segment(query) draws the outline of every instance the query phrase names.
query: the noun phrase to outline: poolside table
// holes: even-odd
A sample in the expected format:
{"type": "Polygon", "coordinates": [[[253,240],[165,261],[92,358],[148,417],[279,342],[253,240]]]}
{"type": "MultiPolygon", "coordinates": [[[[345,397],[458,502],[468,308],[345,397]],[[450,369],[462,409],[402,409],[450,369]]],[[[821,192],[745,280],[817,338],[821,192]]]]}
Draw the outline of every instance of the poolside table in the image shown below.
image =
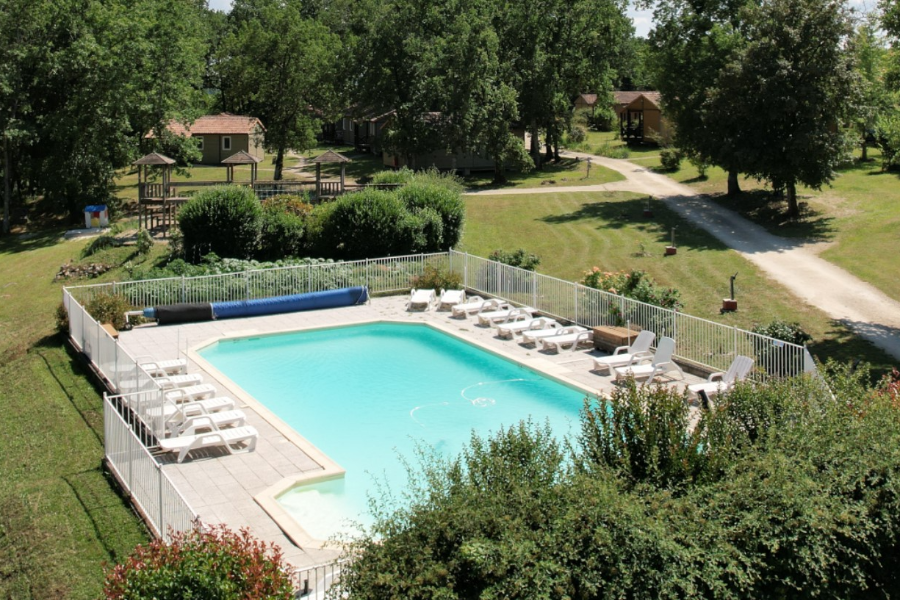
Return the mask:
{"type": "Polygon", "coordinates": [[[595,349],[610,352],[621,346],[628,346],[632,343],[641,329],[612,326],[602,326],[593,328],[594,333],[593,338],[595,349]]]}

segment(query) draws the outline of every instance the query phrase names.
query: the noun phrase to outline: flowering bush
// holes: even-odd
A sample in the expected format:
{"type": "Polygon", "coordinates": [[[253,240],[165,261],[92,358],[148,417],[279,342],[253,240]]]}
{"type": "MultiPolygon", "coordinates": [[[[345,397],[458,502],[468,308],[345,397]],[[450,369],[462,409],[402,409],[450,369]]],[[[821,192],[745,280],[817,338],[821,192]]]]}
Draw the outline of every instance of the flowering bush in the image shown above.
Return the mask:
{"type": "Polygon", "coordinates": [[[593,267],[590,271],[587,271],[581,283],[585,286],[676,311],[682,309],[684,305],[680,297],[680,292],[674,288],[665,288],[658,285],[643,271],[639,270],[610,272],[601,270],[597,267],[593,267]]]}
{"type": "Polygon", "coordinates": [[[291,599],[293,590],[281,552],[276,546],[255,540],[245,528],[237,533],[220,524],[201,531],[174,534],[172,542],[168,544],[156,539],[147,545],[139,545],[128,559],[108,571],[104,591],[106,600],[122,600],[203,598],[228,600],[291,599]]]}

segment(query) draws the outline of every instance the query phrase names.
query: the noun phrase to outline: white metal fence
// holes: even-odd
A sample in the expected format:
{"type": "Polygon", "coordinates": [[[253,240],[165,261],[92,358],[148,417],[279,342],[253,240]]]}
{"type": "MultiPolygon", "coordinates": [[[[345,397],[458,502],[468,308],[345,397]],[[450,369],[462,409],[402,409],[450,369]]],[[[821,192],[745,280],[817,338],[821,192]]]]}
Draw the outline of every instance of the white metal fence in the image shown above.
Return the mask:
{"type": "MultiPolygon", "coordinates": [[[[307,600],[324,600],[328,591],[339,582],[338,581],[343,561],[337,561],[308,567],[295,569],[291,575],[293,586],[296,591],[295,597],[307,600]]],[[[329,597],[342,597],[333,593],[329,597]]]]}
{"type": "MultiPolygon", "coordinates": [[[[668,309],[662,308],[571,282],[452,250],[447,253],[408,256],[253,270],[229,274],[161,279],[72,287],[65,292],[82,304],[98,293],[118,293],[136,307],[167,305],[184,302],[206,302],[246,300],[366,284],[373,294],[407,291],[428,266],[446,267],[460,274],[467,289],[532,307],[547,315],[589,327],[620,325],[651,330],[659,336],[665,335],[676,339],[676,357],[705,369],[719,371],[727,369],[735,355],[746,355],[755,359],[757,378],[790,376],[815,369],[812,359],[804,347],[668,309]]],[[[116,363],[115,347],[103,338],[102,328],[86,315],[82,323],[70,315],[71,330],[76,343],[83,343],[87,354],[96,353],[101,371],[111,370],[116,379],[110,378],[121,393],[144,390],[148,382],[138,374],[123,373],[116,363]]]]}
{"type": "Polygon", "coordinates": [[[117,478],[126,489],[155,535],[167,540],[172,533],[190,530],[197,524],[197,515],[171,481],[132,428],[138,423],[129,423],[120,411],[142,393],[126,396],[104,396],[104,444],[106,460],[117,478]]]}

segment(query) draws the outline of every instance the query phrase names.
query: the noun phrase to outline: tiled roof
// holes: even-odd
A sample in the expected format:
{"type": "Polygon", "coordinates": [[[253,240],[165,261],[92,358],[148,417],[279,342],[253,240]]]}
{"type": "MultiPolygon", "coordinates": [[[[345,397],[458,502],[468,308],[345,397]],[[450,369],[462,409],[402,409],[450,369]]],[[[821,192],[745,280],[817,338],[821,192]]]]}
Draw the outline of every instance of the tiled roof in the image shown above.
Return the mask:
{"type": "MultiPolygon", "coordinates": [[[[168,130],[177,135],[210,135],[214,134],[229,135],[251,134],[257,125],[265,131],[264,127],[259,119],[251,116],[234,115],[229,113],[221,113],[217,115],[208,115],[200,117],[191,125],[187,127],[175,121],[171,121],[167,126],[168,130]]],[[[151,132],[147,137],[153,137],[151,132]]]]}
{"type": "Polygon", "coordinates": [[[579,96],[587,106],[592,106],[597,103],[598,96],[597,94],[580,94],[579,96]]]}
{"type": "Polygon", "coordinates": [[[221,162],[224,164],[252,164],[261,162],[262,158],[255,157],[242,150],[228,157],[221,162]]]}
{"type": "Polygon", "coordinates": [[[655,106],[659,107],[661,100],[661,96],[659,92],[655,91],[614,91],[613,94],[615,104],[622,105],[628,105],[639,97],[643,96],[652,102],[655,106]]]}
{"type": "Polygon", "coordinates": [[[336,162],[340,163],[349,162],[353,162],[349,158],[339,153],[329,150],[309,162],[316,163],[331,163],[336,162]]]}
{"type": "Polygon", "coordinates": [[[171,165],[176,163],[175,160],[158,153],[153,152],[137,160],[131,164],[138,165],[171,165]]]}

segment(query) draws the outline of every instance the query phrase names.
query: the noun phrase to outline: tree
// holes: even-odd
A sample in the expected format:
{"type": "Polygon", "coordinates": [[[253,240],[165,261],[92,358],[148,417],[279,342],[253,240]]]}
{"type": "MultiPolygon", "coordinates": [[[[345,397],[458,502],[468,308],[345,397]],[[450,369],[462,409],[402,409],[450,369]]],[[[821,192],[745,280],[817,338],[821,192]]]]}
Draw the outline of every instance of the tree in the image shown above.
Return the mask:
{"type": "Polygon", "coordinates": [[[875,14],[870,14],[856,26],[848,45],[849,50],[854,59],[855,66],[859,77],[861,100],[854,121],[858,133],[861,150],[861,161],[868,161],[867,152],[868,144],[875,131],[879,116],[890,108],[890,96],[884,84],[884,65],[887,52],[878,30],[879,26],[875,14]]]}
{"type": "Polygon", "coordinates": [[[776,188],[785,190],[789,217],[799,217],[796,187],[798,182],[817,189],[834,179],[836,166],[848,157],[850,140],[845,128],[850,122],[859,99],[858,79],[844,42],[852,31],[845,7],[841,0],[765,0],[758,6],[746,7],[746,42],[734,53],[720,76],[710,102],[718,114],[730,110],[731,122],[741,131],[739,151],[741,171],[768,181],[776,188]]]}
{"type": "Polygon", "coordinates": [[[218,62],[223,96],[241,112],[245,111],[261,119],[266,127],[266,145],[275,152],[275,180],[281,179],[285,153],[290,149],[304,150],[313,146],[321,117],[332,118],[340,107],[340,80],[338,76],[339,38],[323,25],[304,15],[304,3],[300,0],[237,0],[232,13],[232,33],[224,40],[218,62]]]}

